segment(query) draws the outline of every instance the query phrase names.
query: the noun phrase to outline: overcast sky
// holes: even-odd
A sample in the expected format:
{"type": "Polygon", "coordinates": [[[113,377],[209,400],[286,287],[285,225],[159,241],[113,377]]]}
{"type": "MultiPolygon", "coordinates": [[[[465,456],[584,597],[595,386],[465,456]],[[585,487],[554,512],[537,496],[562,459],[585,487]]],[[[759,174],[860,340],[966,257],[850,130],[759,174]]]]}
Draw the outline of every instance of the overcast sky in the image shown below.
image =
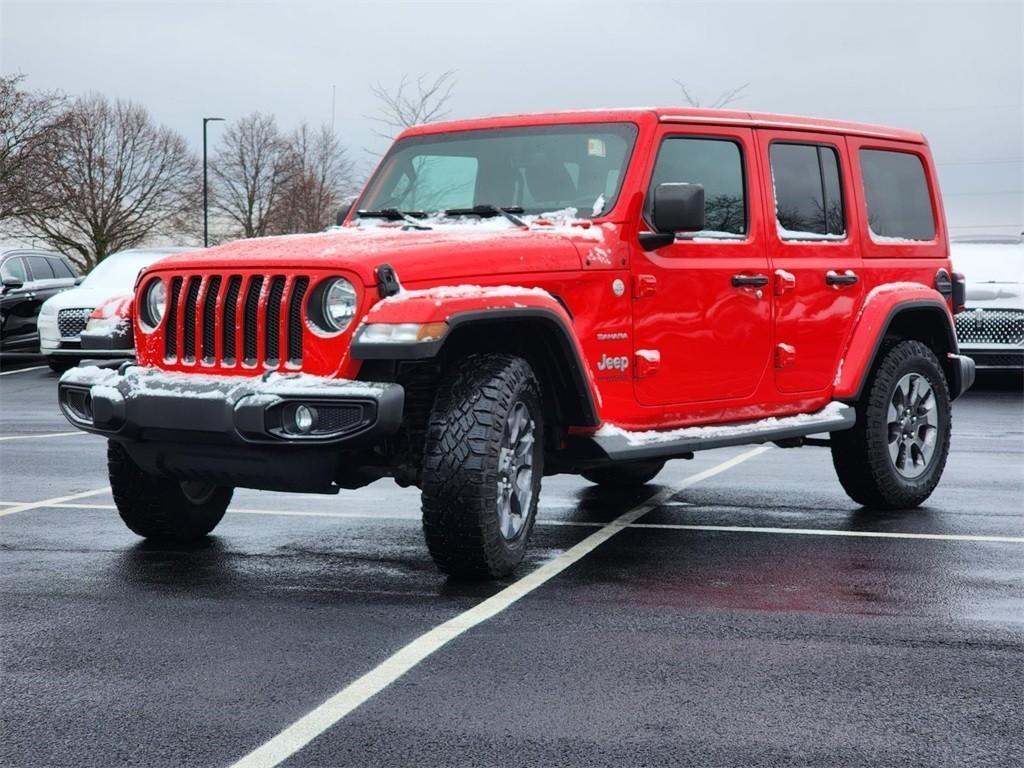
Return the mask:
{"type": "Polygon", "coordinates": [[[738,108],[864,120],[923,130],[933,144],[953,233],[983,231],[1020,232],[1024,221],[1024,3],[961,2],[809,3],[549,2],[284,2],[16,2],[0,0],[0,70],[26,74],[28,86],[80,94],[91,90],[140,102],[199,147],[202,115],[235,118],[256,110],[273,113],[286,129],[303,120],[331,122],[332,86],[337,86],[335,128],[358,158],[366,147],[377,148],[365,116],[375,110],[369,82],[396,83],[402,75],[457,70],[457,87],[451,103],[453,117],[587,107],[682,103],[674,79],[684,80],[694,95],[709,101],[725,89],[749,82],[738,108]]]}

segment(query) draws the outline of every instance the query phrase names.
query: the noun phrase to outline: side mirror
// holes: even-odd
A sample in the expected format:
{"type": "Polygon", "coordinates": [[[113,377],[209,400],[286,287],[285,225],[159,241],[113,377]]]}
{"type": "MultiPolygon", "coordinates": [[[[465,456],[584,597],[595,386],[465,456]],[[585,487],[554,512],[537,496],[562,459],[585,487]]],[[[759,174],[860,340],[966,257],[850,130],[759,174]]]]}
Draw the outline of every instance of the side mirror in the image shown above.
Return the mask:
{"type": "Polygon", "coordinates": [[[662,183],[654,189],[652,215],[653,233],[642,233],[640,237],[641,246],[646,250],[652,250],[671,244],[678,232],[695,232],[705,228],[705,198],[703,186],[699,184],[679,183],[662,183]]]}
{"type": "Polygon", "coordinates": [[[2,279],[2,285],[5,292],[21,289],[24,285],[23,281],[16,279],[18,278],[9,277],[2,279]]]}
{"type": "Polygon", "coordinates": [[[336,215],[336,225],[339,226],[343,225],[356,200],[354,196],[343,201],[336,215]]]}

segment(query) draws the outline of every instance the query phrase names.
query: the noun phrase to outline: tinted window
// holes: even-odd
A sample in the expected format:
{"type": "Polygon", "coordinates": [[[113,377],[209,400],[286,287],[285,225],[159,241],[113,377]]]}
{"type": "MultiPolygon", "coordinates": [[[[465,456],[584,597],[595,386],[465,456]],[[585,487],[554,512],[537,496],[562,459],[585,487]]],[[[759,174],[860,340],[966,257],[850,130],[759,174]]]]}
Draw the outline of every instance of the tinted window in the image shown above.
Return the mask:
{"type": "Polygon", "coordinates": [[[653,188],[662,183],[690,183],[703,185],[705,193],[705,233],[740,235],[746,234],[746,206],[744,184],[743,162],[739,145],[731,140],[696,138],[669,138],[663,142],[658,155],[648,196],[648,206],[653,199],[653,188]]]}
{"type": "Polygon", "coordinates": [[[50,259],[50,265],[54,272],[57,278],[75,278],[74,272],[70,269],[66,263],[58,259],[50,259]]]}
{"type": "Polygon", "coordinates": [[[7,279],[18,280],[22,282],[27,282],[28,280],[24,263],[22,259],[18,257],[12,257],[3,262],[2,267],[0,267],[0,277],[7,279]]]}
{"type": "Polygon", "coordinates": [[[935,239],[935,224],[924,169],[919,157],[913,154],[893,151],[861,149],[860,158],[869,224],[872,234],[882,237],[925,241],[935,239]]]}
{"type": "Polygon", "coordinates": [[[46,258],[39,256],[27,256],[26,258],[34,280],[48,280],[54,278],[54,273],[46,258]]]}
{"type": "Polygon", "coordinates": [[[785,239],[804,239],[817,237],[842,236],[846,234],[837,155],[833,148],[815,145],[773,143],[770,149],[770,159],[776,205],[776,216],[780,234],[785,239]]]}

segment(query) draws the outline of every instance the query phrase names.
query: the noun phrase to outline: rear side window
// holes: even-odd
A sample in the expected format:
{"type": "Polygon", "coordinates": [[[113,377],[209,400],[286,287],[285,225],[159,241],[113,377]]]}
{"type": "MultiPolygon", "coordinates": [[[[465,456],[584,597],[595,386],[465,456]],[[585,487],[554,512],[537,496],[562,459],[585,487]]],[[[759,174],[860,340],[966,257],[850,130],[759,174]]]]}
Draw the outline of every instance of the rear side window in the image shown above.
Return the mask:
{"type": "Polygon", "coordinates": [[[13,257],[4,261],[0,270],[0,277],[7,279],[16,280],[27,283],[28,279],[24,263],[20,257],[13,257]]]}
{"type": "Polygon", "coordinates": [[[47,259],[40,256],[27,256],[26,258],[34,280],[48,280],[54,278],[54,273],[47,259]]]}
{"type": "Polygon", "coordinates": [[[742,155],[738,143],[727,139],[675,137],[666,139],[661,146],[656,163],[648,196],[649,205],[653,198],[653,190],[660,183],[687,183],[703,185],[705,193],[705,229],[700,235],[741,236],[746,235],[746,204],[742,155]]]}
{"type": "Polygon", "coordinates": [[[937,233],[923,165],[919,156],[910,153],[862,148],[860,155],[869,226],[874,239],[882,241],[889,239],[897,241],[907,240],[932,241],[937,233]]]}
{"type": "Polygon", "coordinates": [[[72,270],[62,261],[58,259],[50,259],[50,265],[54,273],[57,278],[74,278],[75,276],[72,270]]]}
{"type": "Polygon", "coordinates": [[[841,191],[838,156],[834,148],[818,145],[783,143],[772,143],[770,150],[770,159],[776,207],[777,230],[783,239],[842,239],[846,233],[843,201],[841,191]]]}

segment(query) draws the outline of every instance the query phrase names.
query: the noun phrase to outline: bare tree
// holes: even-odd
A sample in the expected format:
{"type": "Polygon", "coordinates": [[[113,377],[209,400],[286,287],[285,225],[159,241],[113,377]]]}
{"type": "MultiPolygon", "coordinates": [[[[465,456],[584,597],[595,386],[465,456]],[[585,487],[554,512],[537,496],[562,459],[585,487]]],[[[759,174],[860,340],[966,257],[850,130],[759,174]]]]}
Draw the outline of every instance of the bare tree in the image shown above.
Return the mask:
{"type": "Polygon", "coordinates": [[[272,216],[280,196],[288,183],[292,172],[288,143],[281,134],[273,116],[253,113],[232,124],[224,131],[220,147],[210,165],[213,181],[211,207],[235,225],[242,237],[260,237],[271,233],[272,216]]]}
{"type": "Polygon", "coordinates": [[[454,70],[447,70],[432,80],[423,74],[413,81],[405,74],[395,88],[389,88],[378,82],[369,87],[378,104],[378,114],[367,118],[377,126],[372,129],[376,136],[389,141],[403,129],[414,125],[433,122],[444,119],[450,112],[448,105],[453,93],[456,83],[454,70]]]}
{"type": "Polygon", "coordinates": [[[316,131],[304,122],[288,139],[287,161],[289,165],[286,182],[272,212],[270,228],[282,233],[321,231],[332,223],[341,199],[352,191],[354,184],[354,163],[348,158],[346,150],[334,132],[326,124],[316,131]]]}
{"type": "Polygon", "coordinates": [[[67,254],[82,268],[87,270],[114,251],[135,246],[152,234],[173,229],[196,204],[198,161],[182,137],[170,129],[156,124],[144,108],[129,101],[113,101],[94,93],[77,99],[62,117],[44,156],[36,159],[31,166],[32,180],[24,189],[29,203],[21,221],[26,231],[67,254]]]}
{"type": "Polygon", "coordinates": [[[25,215],[31,202],[25,192],[32,179],[31,168],[53,153],[57,131],[65,114],[65,98],[56,93],[27,91],[20,87],[24,76],[0,77],[0,221],[25,215]]]}
{"type": "Polygon", "coordinates": [[[722,92],[714,99],[708,103],[704,103],[698,98],[693,96],[685,84],[681,81],[677,79],[674,81],[679,88],[683,99],[690,107],[723,108],[741,99],[743,93],[750,84],[746,83],[722,92]]]}

